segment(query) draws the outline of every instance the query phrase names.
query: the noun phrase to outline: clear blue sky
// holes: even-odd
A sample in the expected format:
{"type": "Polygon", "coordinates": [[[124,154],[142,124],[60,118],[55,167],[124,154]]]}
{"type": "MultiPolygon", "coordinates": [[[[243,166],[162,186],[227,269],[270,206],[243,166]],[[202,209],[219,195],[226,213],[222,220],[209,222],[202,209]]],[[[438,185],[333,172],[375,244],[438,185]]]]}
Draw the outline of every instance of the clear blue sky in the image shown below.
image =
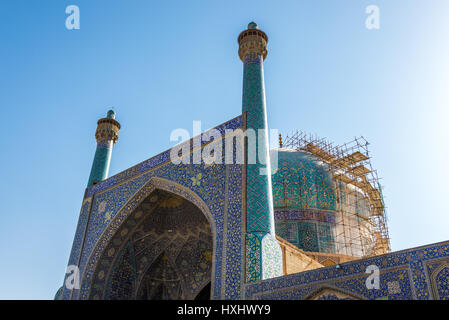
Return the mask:
{"type": "Polygon", "coordinates": [[[252,19],[269,35],[269,50],[265,71],[269,125],[286,134],[297,128],[329,138],[339,144],[362,134],[370,141],[374,164],[382,178],[388,211],[392,248],[398,250],[449,239],[448,188],[449,120],[449,1],[387,0],[205,1],[102,1],[98,0],[44,1],[0,0],[0,103],[2,123],[0,127],[0,216],[0,299],[51,299],[63,280],[83,196],[96,146],[94,135],[97,119],[104,116],[109,106],[114,106],[123,128],[113,153],[110,175],[117,173],[170,147],[169,135],[174,128],[192,129],[192,120],[201,120],[205,129],[241,114],[242,65],[237,54],[237,36],[252,19]],[[78,5],[81,12],[81,29],[70,31],[65,28],[65,7],[72,4],[78,5]],[[365,7],[372,4],[380,7],[380,30],[365,29],[365,7]]]}

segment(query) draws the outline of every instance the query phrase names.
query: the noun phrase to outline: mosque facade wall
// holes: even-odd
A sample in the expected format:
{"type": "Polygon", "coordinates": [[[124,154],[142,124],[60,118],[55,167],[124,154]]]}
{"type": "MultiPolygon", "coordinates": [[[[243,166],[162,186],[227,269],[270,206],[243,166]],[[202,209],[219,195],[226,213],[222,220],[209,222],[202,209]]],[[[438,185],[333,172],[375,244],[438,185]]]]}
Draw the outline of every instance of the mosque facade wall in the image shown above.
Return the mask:
{"type": "Polygon", "coordinates": [[[365,259],[348,262],[335,266],[317,269],[252,283],[246,285],[245,295],[246,299],[267,300],[297,300],[310,299],[327,300],[350,299],[385,300],[449,300],[449,241],[405,250],[365,259]],[[373,273],[365,271],[370,270],[371,266],[377,266],[379,270],[379,288],[369,289],[366,284],[367,280],[373,273]]]}
{"type": "MultiPolygon", "coordinates": [[[[65,285],[61,299],[87,299],[92,288],[90,286],[99,259],[115,232],[143,199],[157,188],[172,192],[185,198],[195,204],[204,212],[209,212],[215,246],[214,250],[211,295],[213,299],[239,299],[243,294],[243,285],[245,277],[245,239],[244,235],[245,221],[245,182],[245,174],[244,165],[238,164],[219,165],[191,164],[173,164],[170,160],[169,150],[160,154],[86,189],[70,257],[68,265],[78,265],[81,277],[81,289],[68,290],[65,285]]],[[[243,115],[215,128],[224,136],[226,130],[233,130],[241,128],[246,124],[243,115]]],[[[223,142],[223,158],[225,154],[223,142]]]]}

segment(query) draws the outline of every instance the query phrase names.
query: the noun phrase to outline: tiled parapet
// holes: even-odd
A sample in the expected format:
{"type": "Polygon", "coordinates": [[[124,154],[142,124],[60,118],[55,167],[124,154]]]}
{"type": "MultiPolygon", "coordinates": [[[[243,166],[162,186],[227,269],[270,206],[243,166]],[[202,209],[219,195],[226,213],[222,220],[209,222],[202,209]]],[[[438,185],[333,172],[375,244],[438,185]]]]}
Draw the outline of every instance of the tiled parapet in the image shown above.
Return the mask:
{"type": "Polygon", "coordinates": [[[246,299],[270,299],[291,300],[314,299],[325,299],[318,293],[326,291],[326,295],[338,296],[338,293],[344,293],[346,298],[376,300],[421,300],[438,299],[445,300],[449,299],[449,285],[446,277],[449,272],[449,241],[391,253],[379,256],[344,263],[338,266],[327,267],[252,283],[246,285],[246,299]],[[379,288],[369,288],[366,284],[368,277],[373,274],[366,271],[375,266],[379,269],[379,288]]]}

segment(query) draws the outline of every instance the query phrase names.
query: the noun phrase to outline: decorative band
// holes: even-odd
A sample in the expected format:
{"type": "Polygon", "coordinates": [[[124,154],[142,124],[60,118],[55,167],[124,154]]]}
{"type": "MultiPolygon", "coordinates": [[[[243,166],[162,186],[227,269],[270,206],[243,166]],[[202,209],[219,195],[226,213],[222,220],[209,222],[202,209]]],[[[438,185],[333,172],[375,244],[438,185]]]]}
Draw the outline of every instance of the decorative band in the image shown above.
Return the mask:
{"type": "Polygon", "coordinates": [[[259,53],[251,52],[253,53],[246,54],[244,58],[244,65],[253,64],[261,64],[263,61],[261,54],[259,53]]]}
{"type": "Polygon", "coordinates": [[[318,211],[307,209],[275,209],[274,214],[276,220],[310,220],[331,223],[335,223],[336,219],[335,218],[335,212],[329,211],[318,211]]]}
{"type": "Polygon", "coordinates": [[[97,148],[108,149],[112,149],[112,143],[97,143],[97,148]]]}

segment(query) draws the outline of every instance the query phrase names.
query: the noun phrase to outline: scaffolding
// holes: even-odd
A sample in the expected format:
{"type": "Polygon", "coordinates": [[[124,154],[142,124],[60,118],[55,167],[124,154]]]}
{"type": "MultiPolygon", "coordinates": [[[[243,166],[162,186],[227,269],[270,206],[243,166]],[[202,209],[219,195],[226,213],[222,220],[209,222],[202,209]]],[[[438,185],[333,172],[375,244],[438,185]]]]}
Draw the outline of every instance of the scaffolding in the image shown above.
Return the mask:
{"type": "Polygon", "coordinates": [[[311,135],[298,130],[292,134],[285,137],[284,142],[280,139],[281,147],[309,152],[325,169],[330,171],[335,188],[337,208],[334,235],[334,243],[335,253],[356,257],[368,257],[386,253],[390,251],[390,240],[387,225],[387,218],[384,201],[377,171],[372,168],[368,145],[368,141],[362,136],[342,145],[335,145],[323,138],[311,135]]]}

